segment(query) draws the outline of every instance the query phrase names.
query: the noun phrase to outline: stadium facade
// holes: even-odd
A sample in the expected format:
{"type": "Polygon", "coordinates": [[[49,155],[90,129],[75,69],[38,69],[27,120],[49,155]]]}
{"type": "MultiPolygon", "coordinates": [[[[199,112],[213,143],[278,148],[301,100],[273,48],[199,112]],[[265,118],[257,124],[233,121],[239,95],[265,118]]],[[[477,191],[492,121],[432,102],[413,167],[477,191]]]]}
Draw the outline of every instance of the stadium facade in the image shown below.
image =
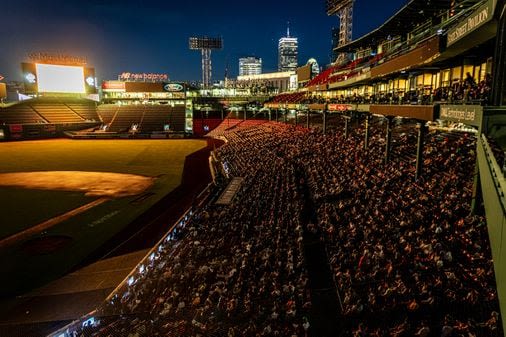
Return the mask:
{"type": "Polygon", "coordinates": [[[289,71],[269,73],[265,73],[257,75],[251,75],[239,76],[237,79],[238,82],[248,86],[258,85],[262,85],[273,89],[270,93],[280,93],[295,90],[297,87],[297,76],[296,71],[289,71]]]}

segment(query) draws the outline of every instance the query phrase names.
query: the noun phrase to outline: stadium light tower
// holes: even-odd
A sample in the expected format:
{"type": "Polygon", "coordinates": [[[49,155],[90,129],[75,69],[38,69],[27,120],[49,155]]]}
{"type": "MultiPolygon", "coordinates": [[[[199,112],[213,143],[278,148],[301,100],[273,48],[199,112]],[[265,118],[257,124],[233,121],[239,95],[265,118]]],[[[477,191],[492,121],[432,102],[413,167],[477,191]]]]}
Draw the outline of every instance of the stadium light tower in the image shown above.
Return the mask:
{"type": "Polygon", "coordinates": [[[190,37],[189,42],[189,46],[190,50],[200,50],[202,55],[202,78],[203,88],[208,88],[211,83],[212,74],[211,53],[212,50],[221,50],[223,47],[223,38],[199,37],[190,37]]]}
{"type": "MultiPolygon", "coordinates": [[[[339,19],[340,23],[339,36],[338,47],[349,43],[352,39],[353,12],[354,0],[326,0],[327,13],[329,16],[336,15],[339,19]]],[[[337,60],[344,58],[345,54],[341,54],[337,60]]]]}

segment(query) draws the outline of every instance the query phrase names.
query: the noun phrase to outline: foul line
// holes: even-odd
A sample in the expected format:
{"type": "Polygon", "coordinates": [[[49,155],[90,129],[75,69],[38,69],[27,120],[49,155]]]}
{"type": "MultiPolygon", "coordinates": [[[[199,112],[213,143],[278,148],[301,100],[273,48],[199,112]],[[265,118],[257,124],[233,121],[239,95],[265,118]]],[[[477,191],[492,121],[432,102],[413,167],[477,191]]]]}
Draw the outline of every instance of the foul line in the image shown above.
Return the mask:
{"type": "Polygon", "coordinates": [[[101,198],[87,204],[55,217],[10,236],[1,240],[0,241],[0,250],[14,244],[21,240],[25,239],[30,236],[35,235],[56,225],[73,217],[97,206],[109,200],[109,198],[101,198]]]}

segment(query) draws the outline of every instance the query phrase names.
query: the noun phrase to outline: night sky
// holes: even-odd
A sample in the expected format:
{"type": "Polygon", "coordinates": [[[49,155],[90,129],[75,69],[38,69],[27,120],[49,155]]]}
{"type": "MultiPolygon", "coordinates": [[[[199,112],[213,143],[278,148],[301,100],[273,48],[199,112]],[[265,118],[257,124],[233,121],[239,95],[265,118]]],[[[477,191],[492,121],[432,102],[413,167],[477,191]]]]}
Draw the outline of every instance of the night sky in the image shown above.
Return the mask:
{"type": "MultiPolygon", "coordinates": [[[[223,79],[227,61],[229,65],[229,77],[236,77],[238,70],[238,57],[252,55],[264,58],[264,72],[275,71],[277,67],[277,40],[286,34],[287,21],[291,22],[291,35],[299,37],[299,63],[303,64],[311,57],[316,58],[320,65],[328,64],[331,45],[331,28],[338,25],[338,18],[325,16],[324,0],[301,1],[297,0],[215,1],[193,0],[176,1],[120,0],[9,0],[0,2],[0,73],[6,77],[6,81],[21,80],[20,62],[26,61],[29,52],[54,52],[87,57],[89,64],[95,67],[98,79],[115,79],[120,72],[142,72],[165,73],[173,80],[200,80],[200,53],[188,50],[188,38],[193,35],[223,36],[224,50],[213,53],[213,80],[223,79]]],[[[375,28],[405,4],[408,0],[356,0],[354,12],[354,39],[375,28]]]]}

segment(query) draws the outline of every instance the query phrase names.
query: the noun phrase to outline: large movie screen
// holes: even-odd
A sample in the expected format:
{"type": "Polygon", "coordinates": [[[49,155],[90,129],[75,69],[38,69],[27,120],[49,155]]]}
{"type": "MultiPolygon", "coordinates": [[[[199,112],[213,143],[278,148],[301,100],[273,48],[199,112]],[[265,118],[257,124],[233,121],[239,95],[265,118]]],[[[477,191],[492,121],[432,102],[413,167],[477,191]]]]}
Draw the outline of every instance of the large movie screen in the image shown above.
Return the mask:
{"type": "Polygon", "coordinates": [[[43,93],[78,93],[83,94],[87,91],[85,89],[84,72],[83,67],[75,66],[67,66],[43,64],[36,64],[36,68],[38,80],[38,92],[43,93]]]}

